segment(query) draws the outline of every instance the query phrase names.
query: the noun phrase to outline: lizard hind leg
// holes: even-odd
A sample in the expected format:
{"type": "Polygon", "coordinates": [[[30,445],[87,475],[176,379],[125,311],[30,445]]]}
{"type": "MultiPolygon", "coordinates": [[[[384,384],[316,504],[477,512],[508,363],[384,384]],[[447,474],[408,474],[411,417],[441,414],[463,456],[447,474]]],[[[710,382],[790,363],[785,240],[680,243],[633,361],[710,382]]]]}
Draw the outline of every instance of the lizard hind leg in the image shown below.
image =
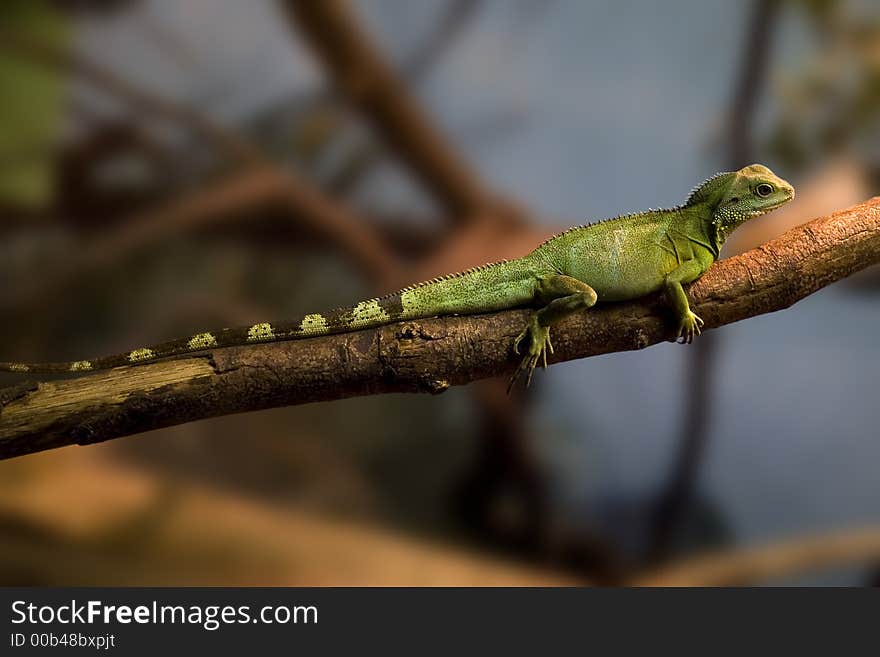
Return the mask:
{"type": "Polygon", "coordinates": [[[508,394],[518,379],[525,375],[527,388],[530,384],[535,367],[540,362],[545,369],[547,365],[547,352],[554,353],[550,335],[551,326],[570,314],[593,306],[597,299],[597,294],[589,285],[577,279],[559,274],[538,277],[536,292],[537,299],[546,304],[530,316],[528,324],[514,340],[513,352],[519,356],[521,343],[528,337],[528,348],[508,385],[508,394]]]}

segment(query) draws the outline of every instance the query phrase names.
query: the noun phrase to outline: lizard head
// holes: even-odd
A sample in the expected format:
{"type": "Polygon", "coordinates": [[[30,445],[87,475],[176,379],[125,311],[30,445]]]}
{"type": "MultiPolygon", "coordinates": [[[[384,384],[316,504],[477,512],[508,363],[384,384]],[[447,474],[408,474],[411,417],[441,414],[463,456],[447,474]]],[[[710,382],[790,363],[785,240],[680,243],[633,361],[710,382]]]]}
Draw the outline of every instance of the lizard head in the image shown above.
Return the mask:
{"type": "Polygon", "coordinates": [[[715,215],[721,215],[729,221],[734,221],[738,224],[750,218],[764,214],[781,206],[794,198],[794,188],[786,181],[778,177],[768,168],[759,164],[752,164],[733,173],[729,185],[721,197],[715,215]]]}
{"type": "Polygon", "coordinates": [[[712,207],[712,222],[719,246],[734,229],[749,219],[765,214],[785,204],[794,198],[795,192],[791,184],[775,175],[769,168],[759,164],[752,164],[734,172],[721,173],[711,178],[694,190],[688,200],[688,204],[707,203],[712,207]]]}

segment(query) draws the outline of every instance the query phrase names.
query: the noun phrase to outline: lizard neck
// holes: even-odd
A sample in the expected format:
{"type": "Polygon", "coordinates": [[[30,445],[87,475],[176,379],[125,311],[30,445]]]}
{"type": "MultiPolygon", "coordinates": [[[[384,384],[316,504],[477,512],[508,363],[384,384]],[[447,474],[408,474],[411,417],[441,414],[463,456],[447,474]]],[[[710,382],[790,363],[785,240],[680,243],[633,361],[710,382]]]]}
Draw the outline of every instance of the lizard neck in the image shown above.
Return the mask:
{"type": "Polygon", "coordinates": [[[714,242],[719,250],[731,233],[739,226],[747,220],[749,216],[735,211],[730,208],[715,208],[711,214],[711,223],[710,227],[714,242]]]}
{"type": "Polygon", "coordinates": [[[719,225],[714,222],[713,207],[702,205],[686,206],[678,209],[682,217],[683,230],[686,234],[694,238],[694,240],[707,246],[716,260],[719,256],[719,252],[726,236],[718,230],[719,225]]]}
{"type": "Polygon", "coordinates": [[[713,218],[713,221],[709,223],[708,237],[715,250],[715,256],[717,260],[721,250],[730,232],[721,222],[713,218]]]}

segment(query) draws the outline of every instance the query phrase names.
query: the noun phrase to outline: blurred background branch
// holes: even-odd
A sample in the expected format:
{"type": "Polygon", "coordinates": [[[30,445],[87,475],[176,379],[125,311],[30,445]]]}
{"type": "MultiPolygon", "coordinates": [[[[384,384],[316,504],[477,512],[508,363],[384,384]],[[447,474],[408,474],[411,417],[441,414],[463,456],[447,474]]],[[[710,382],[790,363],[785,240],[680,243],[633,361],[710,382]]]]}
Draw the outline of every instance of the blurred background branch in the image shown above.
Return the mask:
{"type": "Polygon", "coordinates": [[[42,65],[79,76],[102,91],[121,99],[137,112],[182,124],[233,159],[244,164],[255,164],[263,161],[261,153],[234,133],[220,126],[203,114],[181,105],[167,101],[147,92],[71,49],[40,40],[6,29],[0,32],[0,47],[3,51],[38,62],[42,65]]]}
{"type": "Polygon", "coordinates": [[[694,557],[669,565],[631,581],[634,586],[741,586],[770,582],[808,572],[846,565],[880,561],[880,528],[870,527],[862,529],[842,531],[818,536],[799,536],[788,541],[765,546],[735,550],[723,553],[694,557]]]}
{"type": "Polygon", "coordinates": [[[317,3],[305,3],[292,0],[284,3],[295,23],[326,67],[339,91],[372,122],[375,127],[426,186],[447,209],[452,217],[463,220],[491,205],[491,196],[474,172],[435,127],[352,16],[344,0],[333,0],[317,3]]]}

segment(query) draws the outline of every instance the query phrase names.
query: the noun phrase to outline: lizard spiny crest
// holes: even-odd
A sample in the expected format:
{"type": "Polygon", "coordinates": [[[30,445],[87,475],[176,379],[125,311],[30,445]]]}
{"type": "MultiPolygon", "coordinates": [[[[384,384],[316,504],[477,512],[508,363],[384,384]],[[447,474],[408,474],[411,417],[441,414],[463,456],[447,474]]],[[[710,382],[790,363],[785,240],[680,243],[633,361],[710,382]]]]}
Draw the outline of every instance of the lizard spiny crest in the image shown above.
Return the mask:
{"type": "Polygon", "coordinates": [[[546,239],[540,246],[543,246],[560,236],[592,227],[596,225],[654,212],[660,213],[679,209],[707,201],[720,196],[727,187],[732,179],[737,174],[730,172],[719,172],[708,178],[692,189],[684,203],[670,208],[649,208],[644,211],[624,214],[602,220],[586,223],[568,228],[546,239]]]}
{"type": "Polygon", "coordinates": [[[736,172],[721,172],[710,177],[691,190],[683,206],[684,207],[695,205],[713,200],[721,196],[735,176],[736,172]]]}
{"type": "Polygon", "coordinates": [[[505,264],[510,261],[503,259],[501,260],[492,262],[479,266],[472,267],[468,269],[454,273],[439,276],[429,280],[414,284],[408,286],[395,293],[373,299],[373,300],[378,301],[385,299],[404,292],[409,292],[423,287],[441,282],[463,277],[475,273],[485,270],[493,266],[501,264],[505,264]]]}

